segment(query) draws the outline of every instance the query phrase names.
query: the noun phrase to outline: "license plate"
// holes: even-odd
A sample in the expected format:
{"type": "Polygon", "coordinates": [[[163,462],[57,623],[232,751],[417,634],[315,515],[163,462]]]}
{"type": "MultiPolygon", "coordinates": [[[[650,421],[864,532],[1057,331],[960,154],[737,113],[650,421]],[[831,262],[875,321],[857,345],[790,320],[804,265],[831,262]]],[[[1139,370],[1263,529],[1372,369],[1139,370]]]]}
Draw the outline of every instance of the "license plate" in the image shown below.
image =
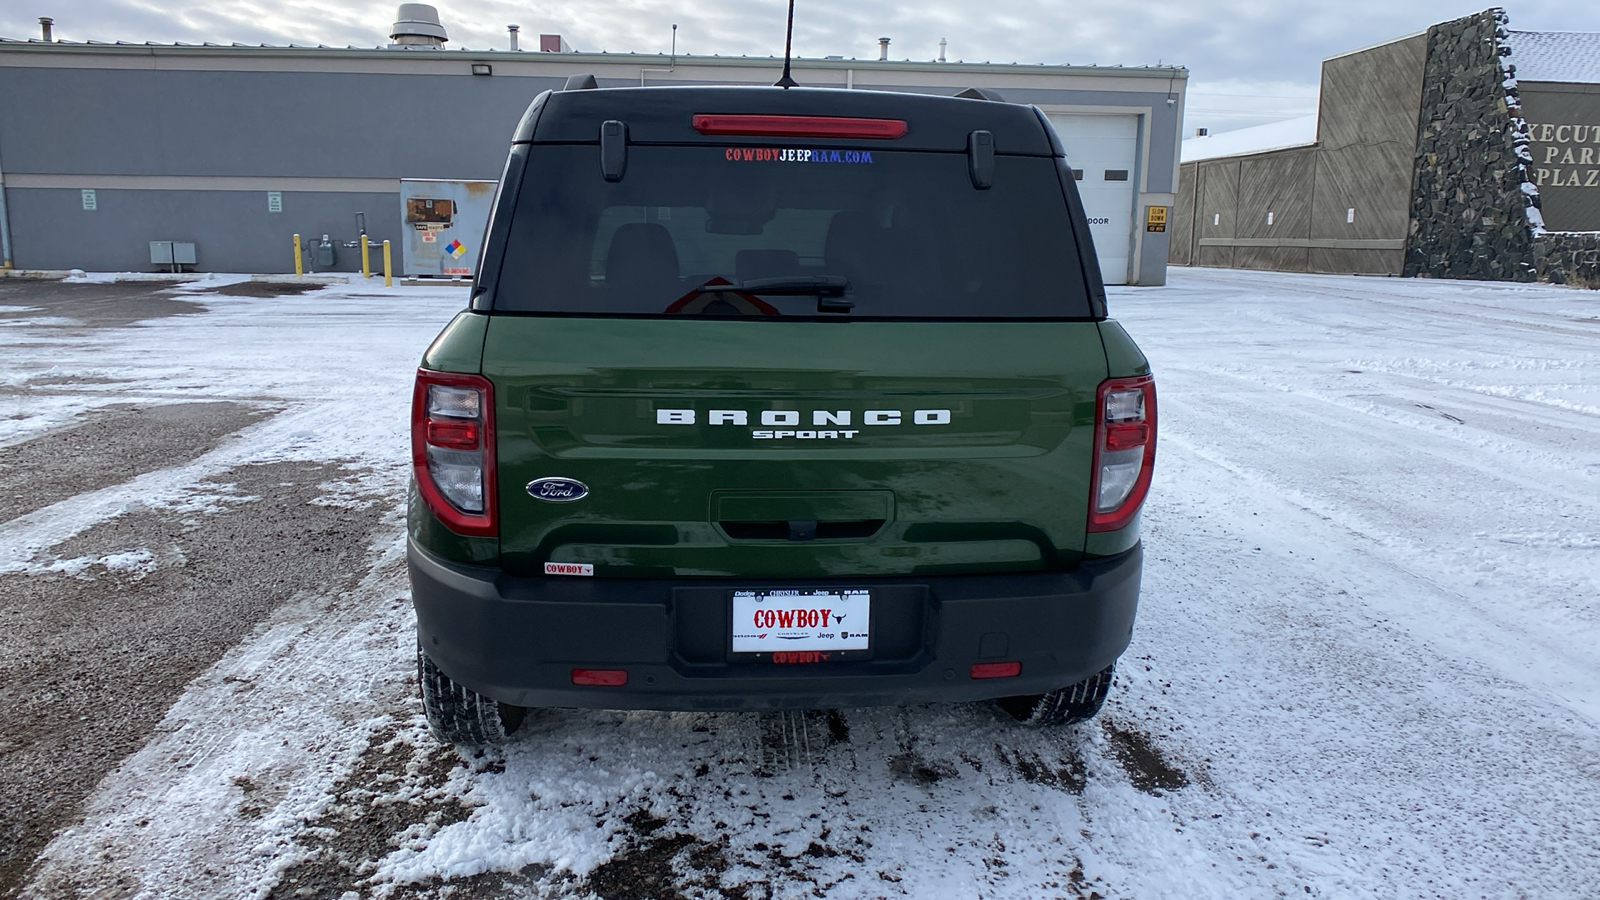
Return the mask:
{"type": "Polygon", "coordinates": [[[731,650],[735,653],[780,653],[802,651],[861,651],[869,649],[870,592],[865,589],[800,589],[796,590],[734,590],[733,595],[731,650]]]}

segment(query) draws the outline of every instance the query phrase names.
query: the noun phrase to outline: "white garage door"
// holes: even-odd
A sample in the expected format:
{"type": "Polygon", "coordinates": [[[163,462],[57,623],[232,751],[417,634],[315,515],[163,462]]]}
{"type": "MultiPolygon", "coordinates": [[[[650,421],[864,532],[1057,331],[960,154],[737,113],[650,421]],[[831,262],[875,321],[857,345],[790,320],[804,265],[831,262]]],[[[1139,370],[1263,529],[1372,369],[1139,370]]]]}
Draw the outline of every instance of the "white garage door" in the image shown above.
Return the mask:
{"type": "Polygon", "coordinates": [[[1125,115],[1047,114],[1063,143],[1084,204],[1104,281],[1108,284],[1126,284],[1132,250],[1135,198],[1135,164],[1138,142],[1138,117],[1125,115]]]}

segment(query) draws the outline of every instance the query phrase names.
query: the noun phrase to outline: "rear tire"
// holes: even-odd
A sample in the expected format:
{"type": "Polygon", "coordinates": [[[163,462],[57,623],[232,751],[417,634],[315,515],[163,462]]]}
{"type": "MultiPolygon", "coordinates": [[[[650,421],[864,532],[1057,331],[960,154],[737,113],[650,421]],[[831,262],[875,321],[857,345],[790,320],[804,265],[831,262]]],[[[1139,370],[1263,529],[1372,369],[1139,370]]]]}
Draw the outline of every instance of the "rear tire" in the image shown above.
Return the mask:
{"type": "Polygon", "coordinates": [[[1055,727],[1073,724],[1091,719],[1100,711],[1109,692],[1115,664],[1074,685],[1043,694],[1002,698],[995,701],[999,707],[1019,722],[1030,727],[1055,727]]]}
{"type": "Polygon", "coordinates": [[[526,708],[499,703],[456,682],[441,671],[419,646],[418,653],[418,676],[421,696],[430,730],[437,739],[445,743],[470,746],[504,742],[517,729],[527,712],[526,708]]]}

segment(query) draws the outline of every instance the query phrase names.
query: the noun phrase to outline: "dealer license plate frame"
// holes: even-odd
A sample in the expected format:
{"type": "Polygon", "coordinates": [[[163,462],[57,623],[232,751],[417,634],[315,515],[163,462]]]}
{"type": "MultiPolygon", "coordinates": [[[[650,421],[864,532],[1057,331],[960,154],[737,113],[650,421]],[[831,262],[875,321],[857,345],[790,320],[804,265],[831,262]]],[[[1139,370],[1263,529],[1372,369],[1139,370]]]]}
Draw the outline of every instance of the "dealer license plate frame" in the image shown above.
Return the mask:
{"type": "MultiPolygon", "coordinates": [[[[727,593],[728,628],[726,647],[729,661],[773,664],[830,663],[873,659],[874,650],[872,622],[873,590],[863,587],[773,587],[730,589],[727,593]],[[847,617],[864,617],[867,623],[864,648],[860,646],[860,637],[850,628],[841,629],[853,635],[841,643],[834,639],[795,640],[779,644],[773,639],[764,640],[760,649],[750,649],[752,642],[739,639],[738,623],[741,612],[749,619],[754,608],[769,601],[776,602],[776,608],[825,605],[829,609],[847,609],[847,617]]],[[[815,632],[817,627],[805,629],[815,632]]]]}

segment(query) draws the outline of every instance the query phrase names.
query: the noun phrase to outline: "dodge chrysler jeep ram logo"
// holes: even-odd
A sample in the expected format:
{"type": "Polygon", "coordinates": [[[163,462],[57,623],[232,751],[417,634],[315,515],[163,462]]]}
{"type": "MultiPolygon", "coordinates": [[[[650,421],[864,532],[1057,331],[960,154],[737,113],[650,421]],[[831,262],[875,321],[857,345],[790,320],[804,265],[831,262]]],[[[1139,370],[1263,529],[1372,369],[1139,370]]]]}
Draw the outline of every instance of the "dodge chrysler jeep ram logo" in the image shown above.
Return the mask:
{"type": "Polygon", "coordinates": [[[530,482],[526,487],[527,492],[534,498],[551,502],[568,502],[580,500],[590,492],[586,485],[576,480],[559,477],[545,477],[530,482]]]}
{"type": "MultiPolygon", "coordinates": [[[[802,413],[796,410],[759,410],[759,423],[767,428],[751,429],[752,439],[853,439],[867,427],[911,425],[923,426],[948,425],[952,419],[952,411],[948,409],[914,409],[908,417],[899,409],[873,409],[862,412],[859,428],[852,428],[854,413],[849,410],[810,410],[810,428],[802,428],[802,413]]],[[[744,410],[711,409],[707,411],[703,424],[714,426],[750,426],[751,412],[744,410]]],[[[657,425],[701,425],[695,409],[656,409],[657,425]]]]}

